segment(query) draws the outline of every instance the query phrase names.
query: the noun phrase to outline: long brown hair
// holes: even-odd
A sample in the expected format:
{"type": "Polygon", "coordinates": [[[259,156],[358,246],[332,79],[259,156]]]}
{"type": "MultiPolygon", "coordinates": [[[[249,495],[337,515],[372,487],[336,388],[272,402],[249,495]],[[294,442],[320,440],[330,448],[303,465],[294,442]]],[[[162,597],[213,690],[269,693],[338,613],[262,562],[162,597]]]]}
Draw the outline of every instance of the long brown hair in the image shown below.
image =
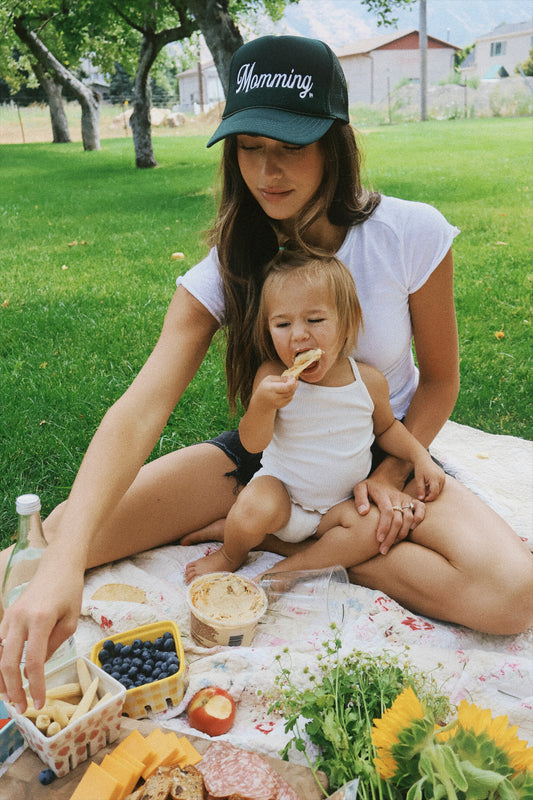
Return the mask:
{"type": "Polygon", "coordinates": [[[309,256],[301,252],[295,252],[284,249],[280,251],[266,268],[257,317],[254,327],[254,342],[261,361],[278,359],[269,328],[268,304],[269,292],[281,290],[287,278],[296,274],[314,287],[319,287],[323,294],[328,297],[336,310],[338,335],[337,344],[338,352],[350,353],[355,349],[359,332],[363,324],[362,310],[359,301],[353,276],[341,260],[334,256],[309,256]]]}
{"type": "MultiPolygon", "coordinates": [[[[249,401],[254,377],[261,361],[253,340],[253,331],[259,305],[264,269],[279,249],[278,235],[273,221],[265,214],[248,189],[240,172],[237,156],[237,139],[233,136],[225,138],[221,169],[222,188],[218,215],[210,234],[211,243],[217,247],[225,303],[226,369],[227,388],[230,407],[235,410],[238,397],[246,408],[249,401]]],[[[364,189],[361,178],[362,158],[352,126],[336,121],[320,141],[325,155],[324,175],[315,195],[301,211],[289,246],[310,255],[333,255],[326,250],[310,246],[305,239],[306,230],[326,211],[328,220],[335,226],[346,227],[361,224],[372,214],[380,201],[380,194],[364,189]]]]}

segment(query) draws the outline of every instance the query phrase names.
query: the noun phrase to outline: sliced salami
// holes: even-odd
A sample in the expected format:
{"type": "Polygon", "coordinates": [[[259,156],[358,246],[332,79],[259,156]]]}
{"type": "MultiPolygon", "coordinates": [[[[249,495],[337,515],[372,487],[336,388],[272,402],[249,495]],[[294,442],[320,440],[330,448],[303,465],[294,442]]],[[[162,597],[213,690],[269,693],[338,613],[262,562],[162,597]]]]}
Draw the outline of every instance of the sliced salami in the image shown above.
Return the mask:
{"type": "MultiPolygon", "coordinates": [[[[266,761],[257,754],[241,750],[226,742],[217,742],[211,744],[197,768],[203,774],[205,786],[209,794],[215,798],[225,798],[232,794],[239,795],[248,800],[278,800],[278,776],[266,761]]],[[[293,800],[289,794],[285,800],[293,800]]]]}

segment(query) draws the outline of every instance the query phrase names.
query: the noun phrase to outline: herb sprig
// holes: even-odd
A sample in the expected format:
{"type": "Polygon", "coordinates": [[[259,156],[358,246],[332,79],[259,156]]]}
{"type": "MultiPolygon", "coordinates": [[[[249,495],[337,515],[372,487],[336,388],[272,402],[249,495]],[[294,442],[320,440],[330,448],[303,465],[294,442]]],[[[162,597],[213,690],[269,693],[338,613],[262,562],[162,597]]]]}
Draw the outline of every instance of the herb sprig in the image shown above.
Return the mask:
{"type": "Polygon", "coordinates": [[[354,650],[346,658],[340,659],[341,639],[334,631],[333,639],[323,643],[324,652],[318,655],[319,671],[318,677],[305,668],[309,684],[303,688],[297,687],[293,680],[288,647],[278,658],[280,672],[276,679],[278,695],[269,709],[285,716],[285,732],[293,734],[279,755],[287,761],[292,747],[303,753],[315,774],[321,769],[328,777],[330,791],[334,791],[355,778],[360,777],[359,794],[362,800],[402,800],[398,790],[379,778],[374,762],[375,752],[371,739],[372,721],[383,714],[405,687],[411,686],[424,701],[436,719],[444,720],[451,710],[448,697],[438,693],[432,679],[414,670],[406,663],[401,665],[397,657],[385,652],[375,655],[354,650]],[[307,752],[309,741],[318,748],[318,755],[313,760],[307,752]]]}

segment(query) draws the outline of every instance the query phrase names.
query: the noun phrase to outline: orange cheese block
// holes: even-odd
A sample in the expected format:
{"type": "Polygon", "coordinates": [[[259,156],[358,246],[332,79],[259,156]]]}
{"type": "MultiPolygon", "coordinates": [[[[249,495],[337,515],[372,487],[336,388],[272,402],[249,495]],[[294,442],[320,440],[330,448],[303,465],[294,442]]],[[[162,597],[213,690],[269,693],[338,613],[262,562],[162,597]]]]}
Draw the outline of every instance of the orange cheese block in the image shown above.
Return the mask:
{"type": "Polygon", "coordinates": [[[146,741],[152,749],[156,751],[156,755],[147,765],[141,776],[146,780],[154,773],[159,766],[168,765],[172,765],[177,763],[181,752],[178,738],[174,733],[164,734],[160,729],[155,729],[146,737],[146,741]]]}
{"type": "Polygon", "coordinates": [[[181,767],[197,764],[202,758],[202,756],[185,736],[181,736],[178,740],[182,755],[177,763],[181,767]]]}
{"type": "Polygon", "coordinates": [[[137,780],[140,778],[145,767],[145,764],[134,757],[125,750],[118,752],[115,750],[112,754],[113,758],[123,763],[130,768],[133,774],[137,774],[137,780]]]}
{"type": "Polygon", "coordinates": [[[108,773],[92,761],[87,770],[70,799],[71,800],[105,800],[119,800],[123,796],[123,787],[108,773]]]}
{"type": "Polygon", "coordinates": [[[143,762],[145,766],[154,758],[156,754],[147,741],[137,729],[134,729],[123,741],[119,743],[113,752],[118,753],[127,752],[136,759],[143,762]]]}
{"type": "Polygon", "coordinates": [[[109,773],[122,787],[122,792],[120,800],[132,792],[142,772],[143,765],[140,761],[140,770],[137,771],[131,764],[121,759],[116,757],[112,754],[108,754],[104,758],[100,766],[105,771],[109,773]]]}

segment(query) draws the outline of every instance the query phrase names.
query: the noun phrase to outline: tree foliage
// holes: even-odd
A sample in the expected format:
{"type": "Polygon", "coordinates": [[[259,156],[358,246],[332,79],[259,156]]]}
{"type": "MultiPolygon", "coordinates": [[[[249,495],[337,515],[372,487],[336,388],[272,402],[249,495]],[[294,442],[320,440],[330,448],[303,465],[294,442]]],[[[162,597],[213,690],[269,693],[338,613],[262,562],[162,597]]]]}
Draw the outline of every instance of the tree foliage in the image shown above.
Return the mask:
{"type": "MultiPolygon", "coordinates": [[[[522,69],[523,73],[527,76],[533,76],[533,47],[529,52],[529,56],[527,60],[523,62],[519,65],[522,69]]],[[[515,71],[520,72],[517,66],[515,71]]]]}
{"type": "Polygon", "coordinates": [[[362,4],[366,6],[368,11],[377,15],[378,26],[389,26],[397,24],[399,18],[392,16],[395,10],[415,5],[418,0],[362,0],[362,4]]]}

